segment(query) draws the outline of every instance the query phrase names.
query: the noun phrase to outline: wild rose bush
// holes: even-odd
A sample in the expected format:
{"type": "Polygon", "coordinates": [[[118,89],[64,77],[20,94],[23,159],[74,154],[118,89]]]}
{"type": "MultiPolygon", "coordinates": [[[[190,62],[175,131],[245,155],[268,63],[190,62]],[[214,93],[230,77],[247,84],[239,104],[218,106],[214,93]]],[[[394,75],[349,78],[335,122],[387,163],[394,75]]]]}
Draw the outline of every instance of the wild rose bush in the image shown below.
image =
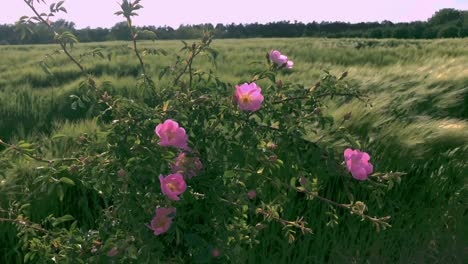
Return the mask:
{"type": "MultiPolygon", "coordinates": [[[[124,16],[131,28],[135,54],[140,62],[142,77],[135,81],[152,96],[142,102],[111,95],[109,85],[98,80],[69,54],[71,60],[83,73],[83,93],[74,97],[92,108],[101,125],[101,135],[83,137],[79,142],[80,149],[66,158],[44,159],[40,143],[15,145],[0,141],[7,149],[2,152],[4,166],[13,166],[12,158],[26,156],[37,169],[36,177],[24,180],[21,187],[24,192],[10,193],[9,208],[0,211],[1,219],[16,225],[25,262],[85,263],[118,260],[123,263],[152,261],[175,262],[208,262],[212,259],[242,262],[245,250],[259,243],[270,243],[256,238],[271,225],[282,225],[284,233],[277,234],[292,243],[298,235],[311,235],[312,231],[300,215],[291,219],[284,218],[290,208],[284,207],[292,199],[304,205],[315,203],[337,207],[341,214],[352,213],[380,229],[388,227],[389,217],[370,217],[364,202],[355,200],[339,201],[321,195],[323,177],[336,177],[350,184],[368,184],[399,180],[399,174],[375,173],[368,153],[350,149],[334,149],[304,139],[311,127],[327,127],[334,121],[322,111],[328,99],[335,97],[364,97],[345,81],[346,74],[336,77],[327,72],[312,88],[300,83],[291,83],[276,79],[280,71],[293,71],[293,62],[278,50],[266,51],[265,69],[245,77],[236,84],[227,83],[203,69],[194,69],[193,62],[198,56],[207,56],[214,60],[218,53],[211,47],[212,35],[206,34],[201,41],[190,45],[184,42],[185,59],[179,59],[161,72],[160,77],[172,79],[174,86],[157,87],[147,72],[144,61],[152,57],[143,57],[137,47],[138,32],[133,32],[131,17],[142,7],[138,1],[131,2],[123,1],[118,15],[124,16]],[[62,215],[40,214],[32,217],[34,199],[56,197],[63,202],[62,215]],[[304,193],[307,198],[291,198],[293,193],[304,193]]],[[[335,134],[347,141],[350,147],[359,148],[359,143],[341,128],[335,134]]],[[[57,39],[63,50],[68,54],[69,40],[57,39]]],[[[34,12],[38,7],[33,0],[25,0],[34,12]]],[[[312,221],[325,221],[319,215],[312,221]]],[[[43,17],[37,14],[35,21],[41,21],[43,17]]],[[[33,22],[22,17],[22,23],[33,22]]]]}

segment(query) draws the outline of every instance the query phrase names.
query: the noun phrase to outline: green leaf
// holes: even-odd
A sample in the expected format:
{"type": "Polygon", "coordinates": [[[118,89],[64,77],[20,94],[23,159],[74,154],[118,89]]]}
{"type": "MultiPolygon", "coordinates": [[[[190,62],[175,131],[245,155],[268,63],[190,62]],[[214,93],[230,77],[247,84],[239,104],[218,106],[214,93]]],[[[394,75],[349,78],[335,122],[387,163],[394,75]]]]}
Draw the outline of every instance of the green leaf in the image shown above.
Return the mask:
{"type": "Polygon", "coordinates": [[[59,179],[59,182],[65,183],[71,185],[73,185],[74,187],[75,183],[75,182],[69,178],[65,177],[63,177],[59,179]]]}
{"type": "Polygon", "coordinates": [[[56,8],[60,8],[63,4],[65,1],[59,1],[56,6],[56,8]]]}
{"type": "Polygon", "coordinates": [[[60,202],[63,202],[64,196],[65,194],[62,186],[57,186],[57,194],[60,202]]]}
{"type": "Polygon", "coordinates": [[[28,263],[31,258],[33,252],[31,251],[27,253],[24,255],[23,261],[24,263],[28,263]]]}
{"type": "Polygon", "coordinates": [[[39,65],[42,69],[47,75],[53,75],[53,74],[50,70],[48,65],[47,65],[45,61],[41,61],[40,60],[39,65]]]}
{"type": "Polygon", "coordinates": [[[33,145],[29,143],[28,143],[25,142],[21,143],[17,146],[20,148],[24,149],[28,149],[32,147],[33,147],[33,145]]]}
{"type": "Polygon", "coordinates": [[[231,170],[226,171],[224,173],[224,177],[228,178],[232,178],[236,176],[236,172],[231,170]]]}
{"type": "Polygon", "coordinates": [[[52,224],[54,227],[60,224],[68,221],[72,221],[76,219],[72,216],[70,215],[66,215],[64,216],[63,216],[59,218],[55,219],[54,223],[52,224]]]}
{"type": "Polygon", "coordinates": [[[296,185],[297,179],[294,177],[293,176],[290,180],[290,186],[295,187],[296,187],[296,185]]]}

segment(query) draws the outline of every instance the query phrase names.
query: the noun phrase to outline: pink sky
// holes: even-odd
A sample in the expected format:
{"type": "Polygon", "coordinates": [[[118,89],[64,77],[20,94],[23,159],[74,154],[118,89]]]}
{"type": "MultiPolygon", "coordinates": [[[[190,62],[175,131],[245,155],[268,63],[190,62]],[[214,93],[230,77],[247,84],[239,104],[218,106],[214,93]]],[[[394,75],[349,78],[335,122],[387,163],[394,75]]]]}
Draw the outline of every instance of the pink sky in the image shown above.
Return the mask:
{"type": "MultiPolygon", "coordinates": [[[[389,20],[395,22],[406,22],[418,20],[426,20],[437,10],[441,8],[453,8],[468,10],[468,0],[280,0],[233,0],[229,1],[217,0],[141,0],[144,9],[139,11],[139,16],[134,19],[136,25],[168,25],[177,28],[180,24],[217,23],[249,23],[258,22],[263,23],[284,20],[307,22],[318,21],[334,21],[359,22],[389,20]]],[[[123,19],[112,14],[120,9],[117,3],[121,0],[66,0],[64,6],[68,9],[68,13],[59,17],[75,22],[78,28],[89,27],[110,27],[123,19]]],[[[0,0],[1,4],[0,15],[0,23],[13,23],[23,15],[33,15],[22,0],[0,0]]],[[[48,11],[48,5],[37,5],[40,10],[48,11]]],[[[48,4],[59,1],[45,0],[48,4]]]]}

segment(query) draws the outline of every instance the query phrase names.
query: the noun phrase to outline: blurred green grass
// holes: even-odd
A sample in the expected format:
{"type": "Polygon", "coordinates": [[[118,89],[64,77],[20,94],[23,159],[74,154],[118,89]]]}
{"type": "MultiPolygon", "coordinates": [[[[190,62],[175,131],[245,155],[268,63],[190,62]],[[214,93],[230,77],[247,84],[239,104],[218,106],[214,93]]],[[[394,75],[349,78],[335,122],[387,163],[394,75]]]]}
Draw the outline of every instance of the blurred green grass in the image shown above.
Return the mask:
{"type": "MultiPolygon", "coordinates": [[[[338,74],[349,71],[349,82],[370,96],[372,106],[366,106],[360,101],[343,101],[331,104],[324,111],[331,114],[339,120],[348,112],[352,112],[352,118],[345,124],[360,140],[363,149],[370,153],[377,171],[406,171],[401,184],[381,197],[381,203],[367,204],[374,215],[393,215],[392,228],[378,233],[370,226],[359,223],[359,219],[341,214],[340,222],[336,228],[329,227],[324,216],[331,208],[314,201],[306,201],[299,195],[292,197],[285,218],[303,215],[315,233],[311,236],[301,237],[291,245],[281,236],[281,227],[273,223],[261,236],[262,243],[252,248],[244,261],[252,262],[295,263],[330,262],[336,263],[389,262],[415,263],[428,262],[466,263],[468,246],[466,185],[468,173],[468,46],[467,39],[447,40],[400,40],[314,39],[301,38],[297,39],[269,39],[215,40],[212,46],[221,52],[215,68],[206,59],[200,60],[195,67],[210,68],[222,79],[234,84],[250,79],[252,71],[261,67],[250,62],[263,60],[266,52],[273,48],[280,50],[295,61],[294,73],[284,73],[279,77],[284,81],[293,81],[312,86],[319,78],[321,71],[326,69],[338,74]]],[[[57,48],[52,45],[0,47],[0,138],[14,141],[25,138],[31,141],[42,140],[50,134],[63,134],[68,136],[60,145],[45,141],[50,156],[60,157],[77,147],[73,139],[82,134],[99,134],[95,120],[87,117],[85,112],[71,110],[69,95],[76,93],[81,79],[75,68],[61,55],[49,61],[53,75],[47,76],[37,64],[47,53],[51,53],[57,48]]],[[[84,59],[84,64],[101,80],[111,81],[114,85],[114,93],[141,100],[146,95],[135,87],[135,78],[138,74],[138,63],[126,42],[80,44],[73,52],[77,54],[100,46],[105,54],[111,54],[111,60],[84,59]]],[[[169,52],[169,56],[146,56],[145,61],[158,86],[169,85],[166,80],[158,81],[159,70],[173,62],[175,54],[182,45],[176,41],[141,42],[141,48],[163,48],[169,52]]],[[[2,246],[15,243],[14,229],[1,223],[0,252],[6,252],[12,248],[2,246]]],[[[68,211],[57,202],[49,201],[42,205],[35,205],[39,214],[53,212],[59,214],[68,211]]],[[[19,164],[10,174],[7,185],[14,189],[15,178],[21,175],[35,176],[27,165],[19,164]]],[[[323,195],[331,194],[345,197],[338,180],[331,176],[323,195]]],[[[353,191],[356,199],[363,200],[376,194],[358,186],[353,191]]],[[[344,143],[328,136],[321,143],[344,147],[344,143]]],[[[92,223],[94,215],[83,215],[83,221],[92,223]]],[[[4,260],[12,260],[13,253],[4,254],[4,260]]],[[[311,133],[309,137],[313,140],[321,136],[311,133]]]]}

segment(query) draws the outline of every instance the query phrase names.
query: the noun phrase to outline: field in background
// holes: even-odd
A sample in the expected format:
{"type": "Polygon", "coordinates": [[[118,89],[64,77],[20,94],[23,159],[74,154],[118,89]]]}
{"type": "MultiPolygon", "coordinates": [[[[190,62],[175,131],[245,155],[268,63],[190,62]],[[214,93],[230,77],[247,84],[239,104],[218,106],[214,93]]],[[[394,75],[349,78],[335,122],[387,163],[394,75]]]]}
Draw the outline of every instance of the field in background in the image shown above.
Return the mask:
{"type": "MultiPolygon", "coordinates": [[[[234,84],[249,80],[254,69],[263,67],[251,62],[264,60],[266,52],[273,48],[280,50],[295,62],[293,73],[284,73],[280,78],[284,81],[298,81],[311,86],[318,81],[321,71],[329,69],[337,75],[348,70],[350,83],[364,91],[371,99],[372,107],[357,101],[345,101],[322,110],[339,118],[351,110],[352,119],[345,123],[361,141],[364,149],[371,154],[376,171],[408,171],[401,184],[384,195],[357,188],[354,192],[357,199],[365,200],[371,195],[381,195],[381,204],[368,204],[374,215],[393,215],[392,228],[379,233],[354,218],[343,215],[338,226],[333,228],[326,225],[329,220],[322,217],[330,208],[323,206],[313,212],[304,212],[295,199],[293,216],[304,214],[315,234],[301,238],[291,245],[282,237],[277,237],[280,227],[273,225],[272,232],[264,232],[261,241],[269,241],[252,248],[250,259],[276,263],[321,261],[346,262],[378,261],[382,258],[388,262],[419,262],[445,259],[447,263],[465,261],[468,243],[466,186],[468,173],[468,45],[467,39],[426,41],[345,39],[339,40],[298,38],[300,39],[270,39],[216,40],[213,45],[220,53],[216,68],[207,60],[199,62],[196,67],[213,70],[221,78],[234,84]]],[[[71,139],[83,133],[96,133],[99,129],[94,120],[81,110],[72,110],[69,95],[77,93],[80,73],[61,54],[48,61],[53,75],[46,75],[36,63],[58,47],[51,45],[0,47],[0,138],[14,141],[25,138],[30,141],[56,134],[65,134],[71,139]]],[[[84,64],[103,81],[107,80],[113,83],[113,92],[139,100],[147,96],[135,88],[135,78],[139,72],[138,63],[127,42],[81,44],[74,50],[76,54],[99,47],[108,58],[83,58],[84,64]]],[[[142,42],[141,48],[162,48],[168,51],[168,56],[146,56],[145,60],[156,81],[160,70],[174,61],[175,55],[182,45],[177,41],[142,42]]],[[[9,232],[0,233],[0,253],[5,252],[15,241],[14,230],[0,223],[0,228],[9,232]]],[[[48,155],[60,156],[74,148],[72,141],[60,146],[51,145],[48,155]]],[[[29,168],[20,164],[6,178],[12,182],[29,168]]],[[[321,143],[342,144],[331,138],[324,138],[321,143]]],[[[338,193],[342,186],[336,186],[328,192],[338,193]]],[[[169,82],[164,79],[156,84],[165,86],[169,82]]],[[[318,137],[311,133],[310,140],[318,137]]]]}

